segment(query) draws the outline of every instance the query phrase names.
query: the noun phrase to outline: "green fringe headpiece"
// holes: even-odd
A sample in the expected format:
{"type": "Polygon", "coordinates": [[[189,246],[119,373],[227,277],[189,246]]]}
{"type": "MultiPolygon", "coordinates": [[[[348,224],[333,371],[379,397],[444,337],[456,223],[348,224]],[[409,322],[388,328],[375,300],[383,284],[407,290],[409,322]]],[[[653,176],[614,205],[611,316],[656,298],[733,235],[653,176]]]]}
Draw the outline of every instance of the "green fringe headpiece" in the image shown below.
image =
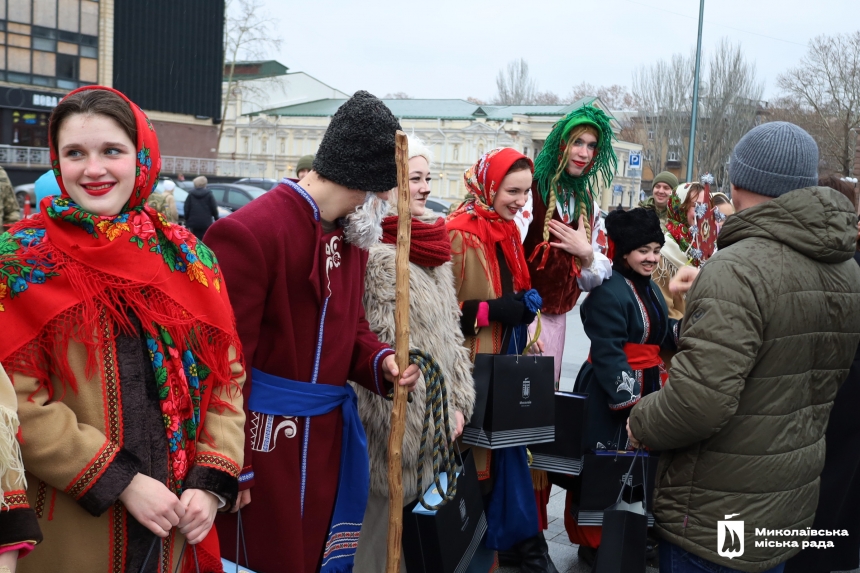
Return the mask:
{"type": "Polygon", "coordinates": [[[616,139],[610,124],[610,117],[600,109],[588,104],[576,109],[555,124],[535,162],[534,178],[537,182],[538,188],[545,205],[550,206],[550,191],[564,153],[563,148],[572,129],[580,125],[592,125],[599,133],[596,151],[592,164],[585,175],[577,177],[569,175],[564,166],[555,186],[556,198],[561,204],[562,212],[575,220],[584,204],[590,217],[592,213],[598,177],[602,177],[607,182],[612,181],[617,165],[617,159],[611,142],[616,139]],[[571,213],[571,199],[573,199],[573,209],[571,213]]]}

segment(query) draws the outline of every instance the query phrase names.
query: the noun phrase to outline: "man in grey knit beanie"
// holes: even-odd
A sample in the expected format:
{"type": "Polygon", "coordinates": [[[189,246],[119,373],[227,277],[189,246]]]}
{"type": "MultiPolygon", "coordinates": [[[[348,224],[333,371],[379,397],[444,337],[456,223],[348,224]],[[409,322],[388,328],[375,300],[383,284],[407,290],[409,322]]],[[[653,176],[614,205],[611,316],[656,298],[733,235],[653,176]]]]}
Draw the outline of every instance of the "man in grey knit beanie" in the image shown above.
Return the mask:
{"type": "Polygon", "coordinates": [[[729,165],[729,179],[732,186],[732,198],[737,211],[802,188],[815,186],[818,179],[818,162],[819,154],[817,145],[811,136],[801,128],[788,122],[773,122],[760,125],[748,132],[733,149],[729,165]],[[752,193],[759,197],[749,197],[752,193]]]}
{"type": "Polygon", "coordinates": [[[756,530],[803,530],[813,525],[825,452],[825,432],[832,403],[851,366],[860,338],[860,269],[853,259],[857,234],[854,207],[844,195],[827,187],[817,187],[818,148],[809,134],[791,123],[773,122],[755,127],[738,142],[731,155],[729,174],[736,213],[727,219],[718,236],[718,251],[701,269],[687,294],[685,313],[666,386],[644,397],[632,408],[627,427],[631,446],[672,453],[661,461],[652,507],[660,542],[660,570],[679,572],[713,570],[754,573],[783,573],[785,563],[808,538],[803,532],[783,538],[781,543],[763,543],[756,530]]]}

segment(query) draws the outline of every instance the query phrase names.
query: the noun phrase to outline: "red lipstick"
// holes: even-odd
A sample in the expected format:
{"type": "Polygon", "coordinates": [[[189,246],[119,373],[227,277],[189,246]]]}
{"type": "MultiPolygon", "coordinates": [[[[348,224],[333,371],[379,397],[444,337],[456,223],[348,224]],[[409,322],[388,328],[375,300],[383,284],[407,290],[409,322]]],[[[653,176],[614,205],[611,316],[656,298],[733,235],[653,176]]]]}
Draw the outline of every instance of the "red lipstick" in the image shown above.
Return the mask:
{"type": "Polygon", "coordinates": [[[104,182],[97,182],[82,184],[80,185],[88,195],[95,197],[99,197],[107,194],[115,187],[116,183],[115,181],[106,181],[104,182]]]}

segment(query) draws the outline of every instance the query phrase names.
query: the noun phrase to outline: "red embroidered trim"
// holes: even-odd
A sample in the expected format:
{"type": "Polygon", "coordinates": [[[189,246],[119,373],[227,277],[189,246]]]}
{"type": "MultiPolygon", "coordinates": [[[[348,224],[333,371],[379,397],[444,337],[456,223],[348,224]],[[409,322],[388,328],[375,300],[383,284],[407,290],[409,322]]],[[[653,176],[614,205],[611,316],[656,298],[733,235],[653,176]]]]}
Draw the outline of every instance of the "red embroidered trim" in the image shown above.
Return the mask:
{"type": "Polygon", "coordinates": [[[112,442],[121,448],[123,444],[123,436],[121,431],[122,415],[120,406],[121,402],[121,393],[117,373],[115,339],[112,335],[110,322],[107,317],[106,310],[102,309],[100,313],[100,326],[103,331],[103,338],[107,343],[103,345],[103,380],[104,390],[103,394],[105,415],[105,433],[112,442]]]}
{"type": "Polygon", "coordinates": [[[481,481],[485,480],[489,478],[491,474],[491,469],[490,471],[491,466],[492,450],[487,450],[487,460],[486,464],[485,469],[482,470],[478,469],[477,472],[478,480],[481,481]]]}
{"type": "Polygon", "coordinates": [[[37,489],[37,494],[35,510],[36,515],[37,519],[42,517],[46,500],[47,486],[45,482],[40,480],[39,485],[37,489]]]}
{"type": "Polygon", "coordinates": [[[76,500],[80,499],[101,476],[114,459],[119,450],[113,443],[107,440],[101,449],[82,472],[78,475],[66,489],[66,493],[71,496],[76,500]]]}
{"type": "Polygon", "coordinates": [[[222,471],[230,475],[235,478],[239,478],[240,468],[236,462],[220,454],[213,452],[205,452],[198,455],[195,460],[195,464],[199,466],[208,467],[222,471]]]}
{"type": "Polygon", "coordinates": [[[125,540],[126,540],[124,523],[126,514],[123,505],[118,500],[109,511],[111,535],[109,537],[109,545],[110,561],[109,570],[113,573],[124,573],[125,569],[125,540]]]}
{"type": "Polygon", "coordinates": [[[5,507],[0,508],[1,512],[10,511],[16,509],[24,509],[29,508],[29,504],[28,499],[24,490],[16,490],[4,493],[3,500],[6,505],[5,507]]]}

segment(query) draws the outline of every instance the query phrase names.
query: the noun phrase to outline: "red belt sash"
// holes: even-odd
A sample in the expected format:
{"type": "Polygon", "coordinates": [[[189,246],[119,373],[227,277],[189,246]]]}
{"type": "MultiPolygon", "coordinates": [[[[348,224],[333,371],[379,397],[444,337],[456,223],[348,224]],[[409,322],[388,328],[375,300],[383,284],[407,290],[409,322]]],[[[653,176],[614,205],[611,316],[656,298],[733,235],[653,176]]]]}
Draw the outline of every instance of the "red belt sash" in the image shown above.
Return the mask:
{"type": "MultiPolygon", "coordinates": [[[[625,343],[623,349],[630,367],[634,370],[643,370],[649,368],[658,366],[662,364],[662,360],[659,353],[661,349],[659,345],[649,344],[625,343]]],[[[591,362],[591,356],[589,353],[588,361],[591,362]]]]}

